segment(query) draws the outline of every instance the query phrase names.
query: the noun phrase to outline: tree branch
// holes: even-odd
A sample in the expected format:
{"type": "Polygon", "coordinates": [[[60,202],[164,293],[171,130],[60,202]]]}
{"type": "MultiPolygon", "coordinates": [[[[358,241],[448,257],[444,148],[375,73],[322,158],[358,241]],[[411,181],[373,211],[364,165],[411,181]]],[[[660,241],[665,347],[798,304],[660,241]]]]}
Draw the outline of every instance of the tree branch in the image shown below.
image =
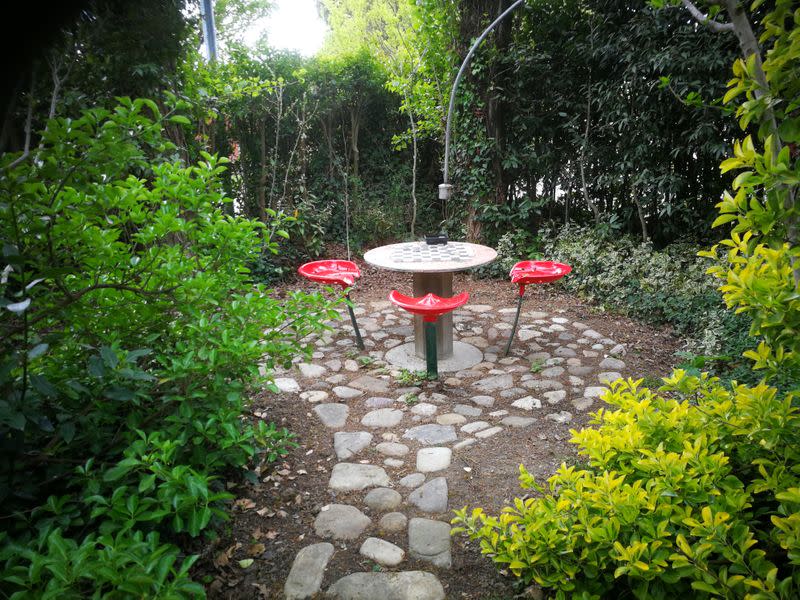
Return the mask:
{"type": "Polygon", "coordinates": [[[77,291],[78,292],[69,292],[61,302],[51,310],[45,310],[37,313],[24,324],[16,325],[8,328],[4,331],[4,335],[9,338],[14,335],[27,328],[31,327],[43,319],[73,304],[86,295],[97,290],[109,289],[129,292],[140,296],[151,297],[166,295],[177,289],[180,285],[175,285],[165,289],[147,290],[123,284],[101,284],[97,283],[77,291]]]}
{"type": "Polygon", "coordinates": [[[30,147],[32,128],[32,121],[34,105],[35,72],[31,77],[31,88],[29,94],[29,99],[28,108],[25,126],[25,140],[23,153],[6,167],[5,170],[11,170],[23,162],[30,154],[30,147]]]}
{"type": "Polygon", "coordinates": [[[681,2],[687,9],[694,19],[700,23],[708,27],[715,32],[723,32],[734,31],[734,25],[731,23],[721,23],[710,19],[708,15],[704,14],[689,0],[681,0],[681,2]]]}

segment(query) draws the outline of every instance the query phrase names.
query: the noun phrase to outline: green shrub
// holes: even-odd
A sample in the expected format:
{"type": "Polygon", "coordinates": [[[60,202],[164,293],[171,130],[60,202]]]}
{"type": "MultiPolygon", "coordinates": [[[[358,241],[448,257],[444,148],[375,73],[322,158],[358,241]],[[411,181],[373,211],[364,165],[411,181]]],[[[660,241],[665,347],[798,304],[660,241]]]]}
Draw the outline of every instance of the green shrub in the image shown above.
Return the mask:
{"type": "Polygon", "coordinates": [[[0,494],[6,517],[3,521],[0,580],[11,598],[130,596],[165,597],[203,593],[187,576],[194,559],[181,552],[174,543],[226,518],[225,502],[231,498],[219,476],[225,472],[274,460],[292,445],[290,433],[247,415],[247,385],[257,375],[258,365],[285,364],[305,349],[297,342],[334,315],[320,295],[291,294],[279,303],[261,287],[250,285],[247,264],[273,242],[261,223],[229,216],[219,182],[224,160],[205,154],[197,165],[184,166],[161,132],[166,118],[180,125],[187,120],[174,114],[162,117],[153,101],[121,99],[114,110],[90,109],[76,119],[50,120],[40,146],[28,160],[0,157],[0,236],[3,242],[0,294],[0,494]]]}
{"type": "Polygon", "coordinates": [[[497,259],[487,265],[478,268],[474,271],[480,276],[498,278],[507,278],[512,267],[519,261],[536,259],[540,257],[539,248],[540,240],[527,230],[521,229],[513,229],[501,235],[495,247],[497,251],[497,259]]]}
{"type": "MultiPolygon", "coordinates": [[[[768,6],[760,16],[762,55],[736,60],[725,103],[744,94],[736,112],[742,130],[758,130],[757,140],[751,134],[734,144],[734,156],[721,163],[722,171],[738,170],[731,193],[724,193],[715,225],[733,224],[730,236],[702,256],[718,260],[708,271],[722,281],[721,291],[728,307],[749,317],[749,334],[761,338],[757,348],[744,353],[764,379],[756,385],[725,384],[706,374],[691,376],[677,369],[656,394],[640,387],[640,382],[617,380],[603,399],[617,410],[599,410],[591,423],[598,427],[573,432],[573,441],[590,462],[587,470],[564,466],[543,487],[521,467],[520,483],[543,494],[540,498],[517,499],[497,517],[486,516],[481,509],[458,511],[454,522],[480,543],[482,551],[523,580],[555,590],[557,598],[637,597],[642,599],[699,598],[790,599],[800,597],[800,413],[797,406],[800,376],[800,252],[797,201],[800,175],[794,150],[800,118],[795,109],[800,61],[800,14],[790,2],[768,6]],[[766,382],[781,382],[788,391],[784,394],[766,382]],[[719,249],[725,249],[724,263],[720,263],[719,249]]],[[[636,255],[613,257],[609,252],[604,263],[621,265],[610,270],[611,292],[624,283],[626,273],[636,273],[635,285],[646,289],[652,281],[641,277],[636,255]]],[[[668,279],[688,312],[692,305],[677,272],[668,279]]],[[[737,5],[735,30],[745,34],[746,7],[737,5]]],[[[591,265],[593,249],[586,248],[584,263],[591,265]]],[[[590,289],[599,289],[607,282],[598,280],[590,289]]],[[[670,304],[659,299],[654,310],[670,304]]]]}
{"type": "Polygon", "coordinates": [[[555,598],[599,598],[632,596],[642,599],[672,598],[681,593],[690,598],[796,598],[800,591],[800,414],[790,401],[766,385],[722,387],[717,378],[688,376],[678,369],[657,394],[641,387],[639,382],[618,380],[603,399],[614,409],[599,409],[591,423],[597,427],[572,432],[572,440],[590,463],[587,469],[563,466],[542,487],[521,467],[521,487],[542,493],[540,498],[517,499],[497,517],[488,516],[480,509],[456,511],[457,529],[480,541],[481,550],[527,584],[533,582],[556,591],[555,598]]]}
{"type": "MultiPolygon", "coordinates": [[[[747,336],[751,320],[727,310],[714,278],[707,274],[709,260],[697,257],[697,247],[689,244],[675,244],[658,251],[650,244],[641,242],[630,236],[608,237],[589,227],[573,227],[543,232],[544,254],[549,259],[565,262],[573,267],[573,272],[562,280],[566,289],[592,301],[653,323],[671,325],[677,333],[690,339],[689,349],[696,354],[730,357],[736,363],[745,350],[757,344],[747,336]]],[[[750,377],[749,368],[736,370],[735,374],[741,378],[750,377]]]]}

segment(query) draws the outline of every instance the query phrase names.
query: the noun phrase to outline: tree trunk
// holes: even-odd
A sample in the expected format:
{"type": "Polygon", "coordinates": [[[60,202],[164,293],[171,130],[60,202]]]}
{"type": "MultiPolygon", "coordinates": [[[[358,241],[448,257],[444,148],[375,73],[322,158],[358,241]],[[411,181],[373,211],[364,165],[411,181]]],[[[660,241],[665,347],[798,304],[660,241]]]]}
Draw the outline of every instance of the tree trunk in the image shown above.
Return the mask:
{"type": "MultiPolygon", "coordinates": [[[[741,49],[745,59],[754,56],[754,64],[753,75],[761,89],[755,92],[756,99],[762,97],[770,88],[764,72],[761,51],[747,15],[737,0],[725,0],[725,6],[732,23],[741,49]]],[[[796,203],[796,193],[791,189],[787,191],[784,207],[789,214],[787,221],[787,240],[792,246],[796,246],[800,237],[798,229],[797,217],[793,213],[796,203]]],[[[777,156],[781,149],[781,142],[777,134],[778,128],[774,112],[771,107],[766,107],[764,115],[770,127],[770,133],[774,134],[771,139],[773,156],[777,156]]],[[[791,259],[795,284],[800,286],[800,261],[793,255],[791,259]]]]}
{"type": "Polygon", "coordinates": [[[416,124],[414,119],[413,112],[410,108],[408,93],[406,91],[405,96],[405,103],[409,108],[409,117],[412,134],[412,146],[413,150],[412,161],[412,182],[411,186],[412,206],[412,213],[410,229],[412,238],[416,236],[415,232],[417,213],[417,202],[416,191],[417,169],[418,147],[416,124]]]}
{"type": "Polygon", "coordinates": [[[359,177],[359,150],[358,145],[360,125],[360,111],[355,108],[351,108],[350,112],[351,130],[352,172],[353,178],[356,179],[359,177]]]}
{"type": "Polygon", "coordinates": [[[274,138],[274,143],[271,160],[271,175],[269,199],[269,207],[275,209],[274,205],[275,189],[277,181],[277,170],[279,154],[280,132],[280,128],[283,112],[283,87],[278,86],[278,97],[276,103],[275,133],[274,138]]]}
{"type": "Polygon", "coordinates": [[[259,219],[266,224],[266,202],[267,166],[266,128],[266,119],[263,119],[259,121],[260,127],[260,173],[257,192],[257,198],[259,215],[259,219]]]}
{"type": "MultiPolygon", "coordinates": [[[[592,211],[595,221],[595,225],[599,226],[600,222],[600,213],[596,205],[592,200],[590,196],[586,180],[585,171],[585,165],[586,149],[589,143],[589,137],[591,121],[592,81],[592,74],[591,63],[588,63],[586,110],[584,137],[581,149],[579,163],[582,190],[585,202],[592,211]]],[[[594,28],[590,32],[590,54],[593,47],[594,28]]]]}
{"type": "MultiPolygon", "coordinates": [[[[760,48],[747,15],[738,0],[725,0],[725,7],[733,25],[734,31],[738,41],[745,60],[754,54],[754,77],[761,89],[755,92],[756,98],[760,98],[770,89],[764,72],[760,48]]],[[[773,109],[768,107],[765,111],[765,116],[770,124],[771,133],[777,132],[777,125],[773,109]]],[[[776,146],[772,149],[776,156],[780,149],[780,142],[776,135],[773,139],[776,146]]]]}
{"type": "Polygon", "coordinates": [[[646,220],[644,215],[643,210],[638,194],[637,186],[635,184],[632,189],[632,195],[637,211],[642,232],[643,240],[646,242],[650,241],[646,220]]]}
{"type": "Polygon", "coordinates": [[[328,152],[328,177],[331,178],[335,175],[334,158],[334,153],[332,137],[332,125],[330,112],[323,117],[320,117],[319,119],[325,139],[328,152]]]}
{"type": "MultiPolygon", "coordinates": [[[[506,123],[504,118],[505,108],[493,88],[504,88],[503,78],[494,60],[488,67],[485,81],[481,81],[479,88],[486,110],[483,120],[487,136],[495,144],[490,163],[491,175],[493,180],[492,197],[484,199],[490,203],[504,204],[508,201],[509,177],[502,160],[505,155],[506,123]]],[[[465,56],[469,46],[491,21],[511,5],[510,0],[471,0],[460,3],[460,39],[462,43],[457,49],[460,56],[465,56]]],[[[498,24],[493,33],[484,43],[484,48],[493,39],[499,55],[504,55],[510,44],[513,16],[498,24]]],[[[469,209],[467,216],[467,231],[480,232],[481,228],[480,224],[473,222],[477,215],[476,209],[469,209]]]]}
{"type": "Polygon", "coordinates": [[[469,204],[467,219],[466,230],[467,242],[478,243],[481,241],[482,227],[482,223],[478,220],[476,212],[477,210],[474,202],[469,204]]]}

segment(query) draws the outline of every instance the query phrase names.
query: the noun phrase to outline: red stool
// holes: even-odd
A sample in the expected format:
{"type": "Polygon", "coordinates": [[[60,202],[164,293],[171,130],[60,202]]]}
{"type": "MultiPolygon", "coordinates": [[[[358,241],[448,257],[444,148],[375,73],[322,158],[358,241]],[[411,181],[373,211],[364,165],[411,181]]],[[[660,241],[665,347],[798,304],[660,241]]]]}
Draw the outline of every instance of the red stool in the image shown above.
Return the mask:
{"type": "Polygon", "coordinates": [[[426,347],[426,361],[428,377],[432,379],[438,378],[438,367],[436,341],[436,330],[435,323],[438,317],[464,305],[469,299],[469,294],[465,292],[450,298],[443,298],[431,293],[419,298],[414,298],[401,294],[396,290],[392,290],[388,299],[397,306],[409,312],[423,317],[426,347]]]}
{"type": "Polygon", "coordinates": [[[567,274],[572,270],[571,266],[561,263],[550,261],[522,261],[515,264],[510,271],[511,282],[519,284],[519,299],[515,318],[511,333],[505,351],[505,357],[509,353],[518,323],[525,289],[525,286],[529,284],[537,284],[553,282],[561,278],[567,274]]]}
{"type": "Polygon", "coordinates": [[[361,275],[359,268],[354,262],[343,260],[322,260],[305,263],[299,267],[298,274],[310,280],[327,284],[337,284],[341,286],[346,299],[346,303],[354,330],[358,349],[364,350],[364,344],[357,323],[350,298],[350,290],[361,275]]]}

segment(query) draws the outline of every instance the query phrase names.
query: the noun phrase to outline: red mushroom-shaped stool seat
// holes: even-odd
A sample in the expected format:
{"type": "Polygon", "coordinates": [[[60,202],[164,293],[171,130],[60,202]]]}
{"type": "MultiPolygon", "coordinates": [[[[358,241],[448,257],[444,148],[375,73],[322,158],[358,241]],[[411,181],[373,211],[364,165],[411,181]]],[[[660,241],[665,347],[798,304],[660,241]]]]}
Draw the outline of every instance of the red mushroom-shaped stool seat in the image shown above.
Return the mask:
{"type": "Polygon", "coordinates": [[[510,272],[511,282],[519,284],[519,299],[515,319],[507,345],[505,349],[505,355],[507,356],[510,350],[518,323],[523,298],[526,285],[533,284],[549,283],[558,280],[567,274],[572,270],[571,266],[561,263],[550,261],[531,261],[520,261],[513,266],[510,272]]]}
{"type": "Polygon", "coordinates": [[[326,284],[335,284],[341,286],[347,301],[346,304],[354,330],[358,349],[364,350],[364,344],[357,323],[350,299],[350,289],[354,286],[356,279],[360,278],[361,274],[357,265],[352,261],[332,259],[334,260],[322,260],[305,263],[298,268],[298,274],[310,280],[326,284]]]}
{"type": "Polygon", "coordinates": [[[390,301],[397,306],[413,314],[423,316],[425,335],[426,361],[428,377],[434,379],[438,377],[438,370],[435,323],[438,317],[464,305],[469,299],[469,294],[465,292],[450,298],[443,298],[431,293],[418,298],[409,297],[393,289],[389,296],[390,301]]]}

